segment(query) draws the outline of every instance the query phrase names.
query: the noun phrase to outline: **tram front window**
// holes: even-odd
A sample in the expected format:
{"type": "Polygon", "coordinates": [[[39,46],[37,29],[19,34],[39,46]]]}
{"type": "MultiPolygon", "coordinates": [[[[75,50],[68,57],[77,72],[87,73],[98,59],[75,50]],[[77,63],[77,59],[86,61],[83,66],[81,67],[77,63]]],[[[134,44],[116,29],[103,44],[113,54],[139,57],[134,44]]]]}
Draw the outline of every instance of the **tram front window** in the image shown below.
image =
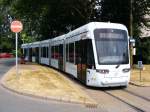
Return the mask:
{"type": "Polygon", "coordinates": [[[129,63],[128,48],[128,43],[127,32],[123,30],[113,29],[96,29],[94,32],[96,44],[96,47],[98,59],[99,64],[127,64],[129,63]]]}

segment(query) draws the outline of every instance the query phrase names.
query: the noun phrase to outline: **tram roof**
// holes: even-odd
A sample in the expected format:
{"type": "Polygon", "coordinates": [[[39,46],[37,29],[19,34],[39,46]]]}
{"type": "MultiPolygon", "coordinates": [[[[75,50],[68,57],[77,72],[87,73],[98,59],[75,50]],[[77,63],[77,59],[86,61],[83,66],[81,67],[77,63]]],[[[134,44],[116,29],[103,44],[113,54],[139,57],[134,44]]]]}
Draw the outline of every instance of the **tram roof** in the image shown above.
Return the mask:
{"type": "Polygon", "coordinates": [[[40,41],[41,44],[48,43],[52,40],[51,39],[47,39],[47,40],[40,41]]]}
{"type": "Polygon", "coordinates": [[[65,33],[64,35],[59,36],[52,39],[51,41],[51,45],[54,45],[63,44],[64,41],[66,37],[65,33]]]}
{"type": "Polygon", "coordinates": [[[88,32],[92,32],[95,30],[93,29],[104,28],[111,28],[118,29],[122,29],[127,31],[127,29],[124,25],[116,23],[104,22],[91,22],[74,30],[66,34],[66,38],[67,38],[80,34],[88,32]]]}
{"type": "MultiPolygon", "coordinates": [[[[23,45],[20,47],[24,48],[36,46],[40,44],[43,46],[44,46],[44,44],[52,43],[50,44],[53,45],[62,44],[65,39],[70,39],[66,41],[69,41],[67,42],[74,41],[74,40],[68,38],[81,34],[83,34],[88,32],[92,32],[95,30],[93,29],[107,28],[120,29],[128,31],[127,30],[127,29],[124,25],[116,23],[104,22],[91,22],[74,30],[66,34],[56,37],[52,39],[49,39],[37,42],[25,44],[21,44],[23,45]]],[[[76,37],[75,41],[76,40],[79,40],[83,37],[79,36],[81,37],[76,37]]],[[[89,38],[93,38],[91,37],[86,37],[89,38]]]]}
{"type": "Polygon", "coordinates": [[[28,47],[28,43],[24,44],[23,45],[22,43],[21,48],[27,48],[28,47]]]}
{"type": "Polygon", "coordinates": [[[30,47],[34,47],[33,48],[41,46],[40,45],[40,41],[36,42],[30,43],[30,47]]]}
{"type": "Polygon", "coordinates": [[[120,29],[128,31],[127,30],[127,29],[125,25],[117,23],[105,22],[93,22],[89,24],[89,28],[92,27],[93,29],[100,28],[107,28],[120,29]]]}

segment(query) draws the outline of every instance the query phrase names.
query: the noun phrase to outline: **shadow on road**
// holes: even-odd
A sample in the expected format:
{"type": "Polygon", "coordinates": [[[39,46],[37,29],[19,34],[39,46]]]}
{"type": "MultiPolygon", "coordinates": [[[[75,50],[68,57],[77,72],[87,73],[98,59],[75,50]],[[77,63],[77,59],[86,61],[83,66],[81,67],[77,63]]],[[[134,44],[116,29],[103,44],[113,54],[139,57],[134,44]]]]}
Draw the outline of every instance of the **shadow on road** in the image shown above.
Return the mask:
{"type": "Polygon", "coordinates": [[[6,59],[0,59],[0,74],[1,76],[5,74],[9,69],[15,65],[15,59],[13,58],[8,58],[6,59]]]}

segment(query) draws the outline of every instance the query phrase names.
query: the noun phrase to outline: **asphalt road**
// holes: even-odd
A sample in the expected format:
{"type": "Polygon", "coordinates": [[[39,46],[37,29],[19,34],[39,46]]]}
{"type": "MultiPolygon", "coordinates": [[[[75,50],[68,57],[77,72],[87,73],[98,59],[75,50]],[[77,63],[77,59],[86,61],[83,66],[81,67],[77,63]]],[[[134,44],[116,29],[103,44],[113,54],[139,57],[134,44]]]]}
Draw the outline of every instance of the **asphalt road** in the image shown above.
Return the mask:
{"type": "MultiPolygon", "coordinates": [[[[150,110],[150,106],[149,108],[150,102],[150,87],[138,87],[130,85],[125,89],[110,89],[106,90],[101,88],[90,88],[86,87],[75,80],[71,78],[70,80],[71,80],[80,87],[83,91],[87,92],[89,96],[96,100],[98,103],[98,108],[90,108],[83,106],[85,105],[66,103],[61,102],[46,100],[42,100],[24,96],[23,95],[19,95],[9,91],[0,86],[0,112],[149,112],[150,110]]],[[[15,59],[0,59],[0,78],[13,66],[15,65],[15,59]]]]}
{"type": "MultiPolygon", "coordinates": [[[[50,101],[37,99],[20,95],[16,94],[5,89],[1,86],[0,87],[0,112],[91,112],[92,111],[97,112],[105,112],[105,111],[99,108],[94,109],[88,108],[83,105],[77,104],[72,104],[60,102],[54,101],[50,101]]],[[[0,59],[0,78],[13,66],[15,65],[15,59],[0,59]]]]}
{"type": "Polygon", "coordinates": [[[15,59],[13,58],[9,59],[0,59],[0,79],[3,75],[3,74],[7,72],[11,67],[15,65],[15,59]]]}

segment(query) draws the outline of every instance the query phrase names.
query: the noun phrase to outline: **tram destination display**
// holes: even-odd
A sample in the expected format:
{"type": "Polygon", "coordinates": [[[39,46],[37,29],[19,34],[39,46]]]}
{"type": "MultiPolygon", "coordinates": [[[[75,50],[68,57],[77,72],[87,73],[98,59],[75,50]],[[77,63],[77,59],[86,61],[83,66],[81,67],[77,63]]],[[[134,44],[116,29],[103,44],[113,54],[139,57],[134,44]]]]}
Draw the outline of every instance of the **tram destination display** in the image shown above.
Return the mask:
{"type": "Polygon", "coordinates": [[[105,39],[108,40],[106,39],[117,40],[125,40],[127,36],[126,32],[122,30],[114,29],[97,29],[94,31],[96,40],[102,40],[100,39],[105,40],[105,39]]]}

